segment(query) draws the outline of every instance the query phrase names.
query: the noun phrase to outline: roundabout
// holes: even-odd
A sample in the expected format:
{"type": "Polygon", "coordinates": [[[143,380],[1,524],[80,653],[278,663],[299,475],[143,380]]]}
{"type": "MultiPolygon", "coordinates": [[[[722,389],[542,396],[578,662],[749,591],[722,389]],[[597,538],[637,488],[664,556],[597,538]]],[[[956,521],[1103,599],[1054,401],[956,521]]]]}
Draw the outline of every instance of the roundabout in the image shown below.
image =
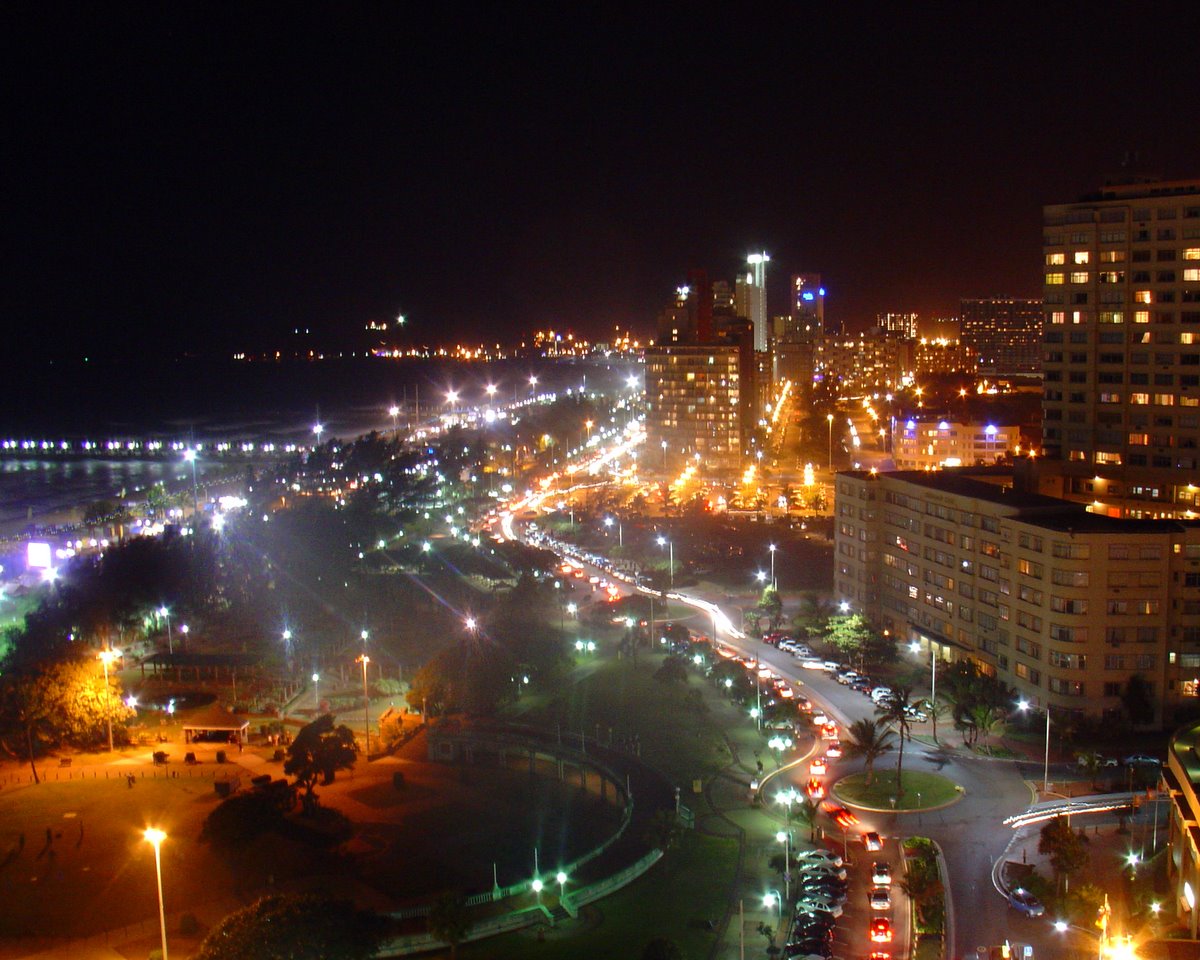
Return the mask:
{"type": "Polygon", "coordinates": [[[841,779],[830,787],[831,796],[848,806],[879,812],[919,812],[940,809],[951,805],[962,799],[965,791],[960,785],[940,774],[926,771],[904,770],[902,777],[903,792],[897,789],[896,771],[892,770],[875,771],[868,787],[866,773],[856,773],[841,779]]]}

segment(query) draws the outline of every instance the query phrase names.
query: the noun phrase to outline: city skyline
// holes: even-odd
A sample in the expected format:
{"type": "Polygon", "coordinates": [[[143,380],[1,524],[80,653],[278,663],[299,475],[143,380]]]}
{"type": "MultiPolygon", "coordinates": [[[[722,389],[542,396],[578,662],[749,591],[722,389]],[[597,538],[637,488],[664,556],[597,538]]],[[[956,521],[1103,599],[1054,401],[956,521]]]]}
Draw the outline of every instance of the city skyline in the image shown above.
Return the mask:
{"type": "Polygon", "coordinates": [[[16,353],[182,349],[221,352],[277,340],[295,326],[349,333],[404,312],[417,342],[556,326],[598,339],[617,325],[648,332],[661,303],[694,266],[731,281],[754,250],[769,252],[768,291],[771,314],[785,310],[791,273],[820,273],[830,322],[859,330],[881,311],[950,315],[961,297],[1037,297],[1041,205],[1094,190],[1134,150],[1145,168],[1169,178],[1193,177],[1198,135],[1181,120],[1190,79],[1186,63],[1162,57],[1146,76],[1121,56],[1132,15],[999,22],[958,14],[816,15],[768,6],[751,21],[674,19],[663,13],[508,11],[503,32],[485,10],[467,5],[448,14],[367,8],[307,11],[284,22],[266,12],[203,6],[163,13],[18,10],[9,16],[22,44],[9,61],[8,108],[18,149],[8,151],[10,264],[2,307],[16,353]],[[41,331],[57,330],[49,349],[41,331]]]}

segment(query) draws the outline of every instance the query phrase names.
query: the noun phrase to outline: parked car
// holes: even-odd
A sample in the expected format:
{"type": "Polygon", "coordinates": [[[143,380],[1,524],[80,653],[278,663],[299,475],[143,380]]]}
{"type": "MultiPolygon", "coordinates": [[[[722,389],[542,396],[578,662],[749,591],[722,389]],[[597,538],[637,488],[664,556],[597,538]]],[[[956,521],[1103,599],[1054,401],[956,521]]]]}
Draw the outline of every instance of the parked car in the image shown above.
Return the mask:
{"type": "Polygon", "coordinates": [[[849,684],[850,688],[855,691],[869,694],[873,687],[873,682],[869,677],[861,676],[849,684]]]}
{"type": "Polygon", "coordinates": [[[840,903],[814,896],[805,895],[797,899],[797,910],[803,912],[818,910],[838,918],[842,916],[843,909],[840,903]]]}
{"type": "MultiPolygon", "coordinates": [[[[1095,756],[1097,767],[1102,768],[1110,767],[1114,768],[1120,765],[1116,758],[1103,755],[1096,753],[1095,756]]],[[[1086,761],[1087,754],[1079,754],[1077,757],[1077,763],[1079,767],[1084,768],[1088,765],[1086,761]]]]}
{"type": "Polygon", "coordinates": [[[890,687],[883,686],[873,687],[870,693],[870,698],[877,704],[881,703],[884,699],[892,696],[893,692],[890,687]]]}
{"type": "Polygon", "coordinates": [[[835,852],[821,848],[816,849],[794,852],[794,858],[799,864],[808,861],[820,861],[832,863],[839,867],[843,865],[843,859],[841,855],[835,852]]]}
{"type": "Polygon", "coordinates": [[[809,656],[801,660],[800,664],[802,668],[810,670],[823,670],[823,661],[814,657],[809,656]]]}
{"type": "Polygon", "coordinates": [[[1014,909],[1028,917],[1040,917],[1044,915],[1045,909],[1042,903],[1028,891],[1021,887],[1017,887],[1009,893],[1009,903],[1014,909]]]}
{"type": "Polygon", "coordinates": [[[820,879],[825,878],[843,881],[847,880],[847,872],[845,868],[830,862],[813,861],[806,863],[801,863],[797,868],[800,880],[811,878],[820,879]]]}
{"type": "Polygon", "coordinates": [[[1142,754],[1134,754],[1126,757],[1122,761],[1125,766],[1146,765],[1150,765],[1161,766],[1161,760],[1154,756],[1142,754]]]}

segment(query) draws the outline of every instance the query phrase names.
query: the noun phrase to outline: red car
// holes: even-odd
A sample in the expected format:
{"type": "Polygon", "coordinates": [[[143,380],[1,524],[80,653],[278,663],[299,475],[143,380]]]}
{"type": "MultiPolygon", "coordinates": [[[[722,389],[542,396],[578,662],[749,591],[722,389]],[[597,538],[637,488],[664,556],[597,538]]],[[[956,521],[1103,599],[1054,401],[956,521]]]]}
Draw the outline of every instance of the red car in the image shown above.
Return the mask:
{"type": "Polygon", "coordinates": [[[893,938],[892,928],[889,920],[885,918],[873,918],[870,923],[870,938],[873,943],[890,943],[893,938]]]}
{"type": "Polygon", "coordinates": [[[810,762],[810,775],[815,776],[824,776],[827,772],[827,765],[824,758],[816,758],[810,762]]]}
{"type": "Polygon", "coordinates": [[[806,788],[807,795],[813,800],[819,800],[825,797],[825,790],[820,780],[811,778],[806,788]]]}
{"type": "Polygon", "coordinates": [[[843,807],[833,804],[826,805],[826,811],[843,829],[847,829],[851,826],[859,823],[858,818],[850,811],[843,807]]]}

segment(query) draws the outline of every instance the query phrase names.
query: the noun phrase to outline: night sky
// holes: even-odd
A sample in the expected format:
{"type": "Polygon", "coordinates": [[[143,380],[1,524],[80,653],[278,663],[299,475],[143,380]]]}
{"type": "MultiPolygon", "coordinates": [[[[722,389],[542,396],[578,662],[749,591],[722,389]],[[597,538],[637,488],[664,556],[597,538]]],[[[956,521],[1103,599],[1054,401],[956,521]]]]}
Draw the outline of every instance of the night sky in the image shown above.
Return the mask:
{"type": "Polygon", "coordinates": [[[9,359],[37,353],[217,351],[282,343],[292,326],[349,332],[404,311],[417,341],[488,340],[550,324],[600,336],[618,322],[643,332],[691,265],[732,280],[744,253],[762,247],[772,254],[772,309],[781,309],[788,272],[821,272],[831,316],[858,328],[881,309],[952,315],[959,296],[1039,295],[1040,205],[1078,198],[1139,150],[1143,168],[1175,179],[1200,176],[1194,5],[960,5],[885,16],[862,4],[816,14],[810,5],[744,5],[716,17],[699,6],[556,7],[496,4],[73,4],[6,6],[1,14],[5,263],[0,301],[9,359]]]}

